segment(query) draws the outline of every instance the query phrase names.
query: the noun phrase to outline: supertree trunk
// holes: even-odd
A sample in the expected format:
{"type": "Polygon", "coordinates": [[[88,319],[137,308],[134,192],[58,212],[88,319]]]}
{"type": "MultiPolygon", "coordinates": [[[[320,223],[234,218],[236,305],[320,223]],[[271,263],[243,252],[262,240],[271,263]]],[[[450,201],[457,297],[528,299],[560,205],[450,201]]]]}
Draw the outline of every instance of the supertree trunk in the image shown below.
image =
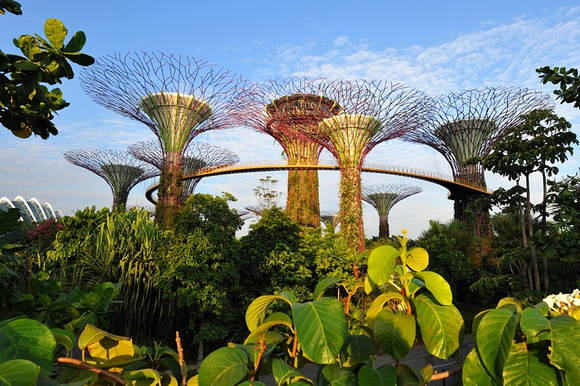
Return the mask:
{"type": "Polygon", "coordinates": [[[390,236],[390,231],[388,218],[388,214],[381,214],[383,215],[379,215],[379,237],[380,239],[387,238],[390,236]]]}
{"type": "MultiPolygon", "coordinates": [[[[318,170],[289,170],[288,174],[287,191],[287,201],[286,210],[289,217],[295,222],[303,226],[316,227],[320,226],[319,178],[318,180],[318,170]]],[[[318,156],[321,150],[321,146],[315,142],[294,141],[292,151],[288,153],[288,161],[289,165],[314,165],[318,164],[318,156]]]]}
{"type": "Polygon", "coordinates": [[[359,168],[350,166],[341,168],[339,188],[340,190],[339,216],[341,226],[340,229],[340,235],[350,247],[357,251],[364,251],[365,247],[364,228],[362,213],[361,190],[361,172],[359,168]]]}

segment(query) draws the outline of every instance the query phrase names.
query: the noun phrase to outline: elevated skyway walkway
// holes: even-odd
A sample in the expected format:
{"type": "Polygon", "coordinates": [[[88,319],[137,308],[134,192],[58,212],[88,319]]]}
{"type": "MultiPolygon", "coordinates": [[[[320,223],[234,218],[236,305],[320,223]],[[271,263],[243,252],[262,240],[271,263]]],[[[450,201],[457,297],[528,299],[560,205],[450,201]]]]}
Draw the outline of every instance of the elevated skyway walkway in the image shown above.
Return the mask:
{"type": "MultiPolygon", "coordinates": [[[[396,175],[418,179],[431,182],[444,187],[449,190],[449,199],[469,195],[487,195],[493,193],[484,186],[475,184],[469,181],[454,180],[453,176],[407,167],[373,163],[363,163],[362,172],[378,173],[396,175]]],[[[241,173],[269,171],[294,170],[340,170],[336,162],[322,161],[318,164],[314,165],[310,164],[289,164],[284,160],[277,161],[240,162],[227,165],[199,169],[196,173],[183,176],[183,180],[202,178],[214,176],[241,173]]],[[[156,202],[153,198],[153,193],[160,187],[158,182],[149,186],[146,191],[146,197],[151,203],[156,204],[156,202]]]]}

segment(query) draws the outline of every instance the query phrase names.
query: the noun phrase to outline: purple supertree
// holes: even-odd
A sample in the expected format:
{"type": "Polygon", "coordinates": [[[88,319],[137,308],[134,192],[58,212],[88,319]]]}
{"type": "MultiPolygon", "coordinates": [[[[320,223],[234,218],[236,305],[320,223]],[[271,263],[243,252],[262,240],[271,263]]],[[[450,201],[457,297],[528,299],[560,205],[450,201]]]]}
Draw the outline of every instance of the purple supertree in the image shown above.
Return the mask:
{"type": "Polygon", "coordinates": [[[244,81],[240,76],[234,75],[225,69],[194,58],[158,53],[143,52],[124,55],[110,55],[98,58],[95,64],[85,69],[81,74],[81,87],[96,102],[108,109],[143,123],[149,127],[158,139],[163,153],[163,162],[160,175],[159,198],[156,208],[156,221],[164,226],[169,225],[169,213],[181,203],[182,191],[182,161],[189,143],[200,133],[210,130],[227,128],[233,124],[231,110],[237,89],[244,81]]]}
{"type": "MultiPolygon", "coordinates": [[[[485,187],[484,171],[481,164],[465,164],[468,160],[481,157],[488,154],[497,140],[503,137],[506,129],[523,124],[522,115],[536,109],[553,109],[549,96],[533,90],[514,87],[498,87],[464,91],[440,96],[436,99],[437,107],[431,121],[417,130],[408,132],[404,138],[410,141],[427,145],[441,153],[450,165],[455,180],[470,185],[485,187]]],[[[449,197],[455,200],[455,218],[465,221],[464,214],[467,204],[473,200],[473,196],[449,197]]]]}
{"type": "MultiPolygon", "coordinates": [[[[234,152],[220,147],[205,143],[195,142],[191,142],[188,147],[183,157],[183,177],[196,174],[200,170],[204,168],[230,165],[239,161],[239,157],[234,152]]],[[[147,141],[139,142],[129,146],[128,152],[138,159],[154,166],[160,171],[163,164],[163,152],[157,141],[147,141]]],[[[201,178],[191,178],[183,180],[182,201],[194,193],[195,189],[201,178]]]]}
{"type": "MultiPolygon", "coordinates": [[[[338,113],[342,110],[340,106],[325,96],[333,86],[333,82],[323,79],[313,79],[302,77],[293,77],[280,80],[272,80],[252,85],[241,92],[236,116],[240,123],[271,136],[282,146],[289,165],[317,165],[323,147],[305,134],[312,132],[321,121],[338,113]]],[[[291,219],[301,225],[316,227],[320,226],[318,170],[288,170],[288,192],[286,210],[291,219]]]]}
{"type": "Polygon", "coordinates": [[[86,169],[96,174],[105,180],[112,190],[113,196],[113,210],[122,208],[126,205],[131,189],[139,183],[147,179],[157,176],[159,173],[155,168],[144,162],[137,160],[125,151],[109,149],[79,149],[68,151],[64,154],[64,158],[69,162],[75,165],[86,169]]]}
{"type": "Polygon", "coordinates": [[[377,211],[379,216],[379,238],[387,238],[390,236],[390,232],[388,218],[390,211],[394,205],[403,200],[422,191],[421,187],[401,184],[389,184],[385,185],[365,186],[362,191],[362,200],[374,207],[377,211]]]}

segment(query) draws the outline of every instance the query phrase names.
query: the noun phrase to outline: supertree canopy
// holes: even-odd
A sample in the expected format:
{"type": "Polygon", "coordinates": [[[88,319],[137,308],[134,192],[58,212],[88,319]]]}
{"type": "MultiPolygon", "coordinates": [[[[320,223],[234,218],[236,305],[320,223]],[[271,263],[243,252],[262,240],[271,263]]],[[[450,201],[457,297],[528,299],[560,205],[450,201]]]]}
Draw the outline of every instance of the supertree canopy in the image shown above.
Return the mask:
{"type": "Polygon", "coordinates": [[[147,125],[157,137],[161,145],[163,157],[158,195],[159,199],[156,209],[156,221],[167,226],[168,215],[172,207],[180,205],[182,194],[182,164],[186,149],[193,138],[205,131],[229,127],[233,123],[230,112],[237,89],[244,81],[240,76],[234,75],[224,68],[212,65],[205,61],[186,57],[156,53],[143,52],[125,55],[111,55],[98,58],[95,64],[87,68],[81,74],[81,87],[96,102],[108,109],[147,125]]]}
{"type": "MultiPolygon", "coordinates": [[[[466,165],[466,161],[483,156],[488,154],[497,140],[503,137],[506,129],[519,125],[523,122],[521,116],[535,109],[553,109],[549,96],[533,90],[511,87],[499,87],[453,93],[438,97],[436,101],[437,107],[429,124],[422,127],[418,130],[407,133],[405,139],[430,146],[443,155],[450,165],[455,180],[468,184],[485,187],[484,171],[481,164],[466,165]]],[[[465,207],[474,197],[449,197],[455,200],[455,217],[462,220],[465,207]]]]}
{"type": "MultiPolygon", "coordinates": [[[[340,112],[341,108],[337,103],[325,96],[333,86],[333,82],[323,79],[313,79],[302,77],[293,77],[281,80],[272,80],[249,87],[240,93],[237,116],[241,124],[249,126],[256,130],[269,134],[282,146],[289,165],[317,165],[323,147],[305,134],[312,132],[321,121],[340,112]]],[[[288,181],[287,212],[292,220],[302,225],[316,227],[320,226],[320,218],[318,172],[314,170],[288,170],[288,181]]]]}
{"type": "Polygon", "coordinates": [[[339,202],[340,234],[347,244],[358,251],[364,250],[364,235],[361,196],[361,170],[367,154],[378,144],[388,140],[400,137],[405,133],[415,131],[425,124],[432,110],[433,102],[423,93],[401,84],[385,82],[360,80],[355,82],[342,81],[336,83],[328,97],[343,107],[343,113],[324,119],[310,135],[316,141],[322,145],[334,155],[340,168],[340,198],[339,202]]]}
{"type": "Polygon", "coordinates": [[[420,193],[423,190],[419,187],[401,184],[389,184],[385,185],[365,186],[362,191],[362,200],[374,207],[377,211],[379,216],[379,238],[385,238],[389,237],[390,233],[388,218],[390,211],[395,204],[413,195],[420,193]]]}
{"type": "Polygon", "coordinates": [[[159,173],[155,168],[144,162],[137,160],[125,151],[109,149],[79,149],[68,151],[64,154],[64,158],[69,162],[75,165],[86,169],[96,174],[105,180],[112,190],[113,196],[113,211],[126,205],[129,193],[134,186],[143,181],[158,175],[159,173]]]}
{"type": "MultiPolygon", "coordinates": [[[[182,163],[183,167],[183,176],[195,174],[200,170],[204,168],[222,166],[228,165],[239,162],[239,157],[232,151],[216,146],[205,143],[195,142],[191,142],[188,147],[183,157],[182,163]]],[[[139,142],[129,146],[128,152],[138,159],[154,166],[160,171],[163,164],[163,153],[162,149],[157,141],[147,141],[139,142]]],[[[182,201],[194,193],[195,189],[201,178],[192,178],[183,180],[182,201]]]]}

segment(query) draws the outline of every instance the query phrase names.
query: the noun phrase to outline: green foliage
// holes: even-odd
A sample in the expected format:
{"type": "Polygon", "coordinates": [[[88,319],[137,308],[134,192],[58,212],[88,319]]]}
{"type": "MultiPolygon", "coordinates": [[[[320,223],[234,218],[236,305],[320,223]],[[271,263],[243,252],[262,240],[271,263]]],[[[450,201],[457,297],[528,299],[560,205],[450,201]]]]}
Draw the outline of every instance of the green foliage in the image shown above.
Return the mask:
{"type": "Polygon", "coordinates": [[[476,237],[467,232],[463,224],[459,220],[454,220],[448,223],[442,223],[434,221],[430,221],[430,225],[428,229],[421,234],[417,241],[417,245],[429,251],[429,262],[431,270],[438,273],[446,278],[456,299],[461,300],[470,298],[470,294],[466,289],[473,283],[476,278],[476,272],[473,260],[478,259],[477,250],[474,248],[477,242],[476,237]]]}
{"type": "Polygon", "coordinates": [[[576,384],[580,379],[580,358],[574,343],[580,338],[580,322],[567,315],[554,316],[547,313],[547,304],[541,303],[533,307],[526,304],[516,303],[506,297],[495,309],[484,311],[477,316],[477,326],[474,330],[475,347],[466,358],[463,370],[463,383],[468,384],[576,384]]]}
{"type": "Polygon", "coordinates": [[[310,295],[315,283],[312,275],[314,259],[312,246],[304,244],[301,235],[301,228],[286,215],[280,208],[275,207],[268,210],[264,210],[260,219],[257,223],[251,225],[248,234],[240,239],[241,249],[240,271],[244,288],[250,299],[265,293],[276,293],[286,290],[293,292],[301,299],[307,299],[310,295]]]}
{"type": "Polygon", "coordinates": [[[463,321],[460,314],[452,304],[452,295],[448,284],[440,275],[425,270],[429,262],[428,252],[421,248],[406,249],[407,239],[403,235],[399,251],[391,246],[377,247],[369,256],[367,282],[356,274],[353,281],[327,277],[316,286],[313,301],[301,302],[295,294],[285,291],[275,295],[263,295],[255,299],[246,310],[246,322],[249,333],[243,345],[230,345],[209,356],[202,364],[197,382],[204,385],[220,384],[226,379],[229,384],[252,384],[259,381],[259,376],[273,372],[277,384],[282,385],[293,383],[327,385],[334,384],[354,385],[413,384],[426,384],[434,372],[430,364],[420,370],[412,369],[405,365],[374,367],[375,353],[379,347],[397,359],[405,357],[417,338],[417,325],[421,331],[428,351],[441,358],[447,358],[456,351],[461,342],[463,321]],[[366,314],[357,319],[349,310],[351,298],[362,287],[374,293],[375,299],[366,314]],[[313,382],[300,373],[299,368],[309,361],[320,366],[316,378],[313,382]],[[343,299],[335,299],[323,296],[328,289],[339,283],[348,296],[343,299]],[[402,290],[393,292],[392,287],[402,290]],[[353,329],[358,324],[361,328],[353,329]]]}
{"type": "Polygon", "coordinates": [[[566,67],[555,67],[551,68],[547,66],[536,69],[536,70],[540,75],[541,81],[544,85],[549,82],[553,84],[559,85],[559,89],[553,92],[562,103],[574,103],[574,107],[579,108],[580,106],[580,79],[577,69],[573,68],[566,69],[566,67]]]}
{"type": "MultiPolygon", "coordinates": [[[[69,61],[82,66],[89,66],[95,61],[92,57],[80,52],[86,42],[86,37],[83,31],[75,32],[69,41],[65,42],[68,31],[62,22],[56,19],[49,19],[45,21],[44,31],[46,38],[36,35],[23,35],[14,40],[14,44],[24,56],[9,54],[0,51],[0,123],[18,137],[27,138],[33,133],[47,139],[58,132],[52,121],[55,111],[61,110],[69,105],[62,97],[62,91],[57,88],[50,90],[45,86],[61,83],[61,79],[74,79],[74,73],[69,61]]],[[[7,11],[14,14],[21,14],[20,4],[11,0],[1,0],[0,5],[0,15],[7,11]]]]}
{"type": "Polygon", "coordinates": [[[179,330],[188,330],[191,342],[207,341],[212,342],[220,342],[227,336],[231,323],[242,314],[237,301],[240,292],[238,268],[239,247],[234,233],[241,225],[241,221],[237,213],[229,208],[227,198],[201,194],[195,194],[189,198],[175,214],[173,220],[173,232],[168,234],[169,239],[158,262],[159,269],[153,278],[157,285],[163,292],[166,298],[175,302],[177,309],[179,330]]]}

